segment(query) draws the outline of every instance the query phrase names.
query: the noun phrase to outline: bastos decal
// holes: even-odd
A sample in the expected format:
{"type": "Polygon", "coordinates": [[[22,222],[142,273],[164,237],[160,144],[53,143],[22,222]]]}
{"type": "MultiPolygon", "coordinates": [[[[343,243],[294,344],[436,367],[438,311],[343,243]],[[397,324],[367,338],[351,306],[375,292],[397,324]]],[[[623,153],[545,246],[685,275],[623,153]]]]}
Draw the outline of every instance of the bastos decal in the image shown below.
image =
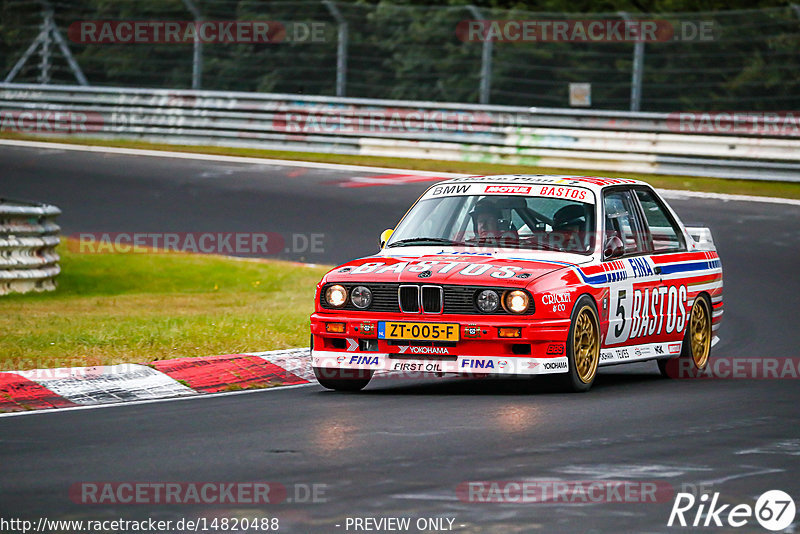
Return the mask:
{"type": "Polygon", "coordinates": [[[627,284],[627,286],[613,289],[611,293],[609,325],[605,345],[614,345],[638,339],[656,335],[679,333],[683,331],[688,315],[688,293],[686,285],[677,285],[655,286],[651,284],[627,284]]]}

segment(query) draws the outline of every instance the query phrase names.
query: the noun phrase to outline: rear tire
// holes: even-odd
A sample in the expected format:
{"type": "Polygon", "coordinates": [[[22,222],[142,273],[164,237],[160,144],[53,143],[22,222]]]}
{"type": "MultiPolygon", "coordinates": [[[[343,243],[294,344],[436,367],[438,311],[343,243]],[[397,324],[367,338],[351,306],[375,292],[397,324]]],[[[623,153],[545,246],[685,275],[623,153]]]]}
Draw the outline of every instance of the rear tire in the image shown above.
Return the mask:
{"type": "Polygon", "coordinates": [[[595,304],[591,297],[584,295],[576,303],[573,310],[567,341],[568,372],[561,375],[560,378],[563,389],[573,392],[586,392],[591,388],[596,376],[600,352],[600,332],[598,316],[595,304]]]}
{"type": "Polygon", "coordinates": [[[685,368],[682,362],[691,362],[690,366],[695,371],[703,371],[707,367],[710,355],[712,336],[712,322],[711,305],[705,294],[696,298],[691,311],[682,344],[681,354],[677,358],[663,359],[657,360],[659,371],[664,378],[679,378],[679,369],[685,368]]]}

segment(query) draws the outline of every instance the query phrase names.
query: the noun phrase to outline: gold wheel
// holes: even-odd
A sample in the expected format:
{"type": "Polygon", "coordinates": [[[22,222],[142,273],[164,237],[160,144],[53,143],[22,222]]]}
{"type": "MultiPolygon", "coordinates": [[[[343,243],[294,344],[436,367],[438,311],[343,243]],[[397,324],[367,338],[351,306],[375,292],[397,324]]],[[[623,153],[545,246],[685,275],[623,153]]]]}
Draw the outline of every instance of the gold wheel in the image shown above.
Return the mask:
{"type": "Polygon", "coordinates": [[[711,319],[707,302],[703,297],[698,297],[693,306],[691,313],[689,329],[689,340],[691,344],[691,353],[695,366],[699,369],[703,369],[707,364],[710,351],[711,339],[711,319]]]}
{"type": "Polygon", "coordinates": [[[573,336],[572,344],[577,375],[581,382],[585,384],[591,383],[596,373],[599,357],[599,335],[597,322],[591,308],[587,306],[582,309],[577,316],[573,336]]]}

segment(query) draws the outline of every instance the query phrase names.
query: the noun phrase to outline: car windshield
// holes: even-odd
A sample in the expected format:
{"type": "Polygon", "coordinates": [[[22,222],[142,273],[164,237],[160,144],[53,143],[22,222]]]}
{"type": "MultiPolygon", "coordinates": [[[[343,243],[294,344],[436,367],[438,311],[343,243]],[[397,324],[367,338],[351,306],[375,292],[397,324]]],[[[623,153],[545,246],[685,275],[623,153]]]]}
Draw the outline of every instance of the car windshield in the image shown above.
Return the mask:
{"type": "Polygon", "coordinates": [[[427,194],[413,208],[399,224],[387,244],[389,248],[419,245],[448,245],[458,247],[490,247],[556,251],[586,254],[593,252],[595,221],[593,204],[572,200],[542,196],[502,195],[462,195],[427,198],[427,194]]]}

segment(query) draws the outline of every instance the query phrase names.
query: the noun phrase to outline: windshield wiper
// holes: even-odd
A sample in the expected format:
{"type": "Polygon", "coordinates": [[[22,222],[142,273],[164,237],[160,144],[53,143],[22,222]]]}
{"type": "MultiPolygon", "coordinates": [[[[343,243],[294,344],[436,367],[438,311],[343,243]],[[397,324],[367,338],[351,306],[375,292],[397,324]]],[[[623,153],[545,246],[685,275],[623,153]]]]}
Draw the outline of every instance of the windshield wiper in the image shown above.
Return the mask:
{"type": "Polygon", "coordinates": [[[534,246],[535,248],[539,248],[545,250],[561,252],[567,252],[564,248],[551,245],[541,242],[537,242],[529,244],[534,246]]]}
{"type": "Polygon", "coordinates": [[[417,237],[413,238],[403,239],[392,243],[388,245],[388,248],[410,245],[430,243],[431,244],[443,244],[453,246],[465,246],[466,243],[443,238],[433,237],[417,237]]]}

